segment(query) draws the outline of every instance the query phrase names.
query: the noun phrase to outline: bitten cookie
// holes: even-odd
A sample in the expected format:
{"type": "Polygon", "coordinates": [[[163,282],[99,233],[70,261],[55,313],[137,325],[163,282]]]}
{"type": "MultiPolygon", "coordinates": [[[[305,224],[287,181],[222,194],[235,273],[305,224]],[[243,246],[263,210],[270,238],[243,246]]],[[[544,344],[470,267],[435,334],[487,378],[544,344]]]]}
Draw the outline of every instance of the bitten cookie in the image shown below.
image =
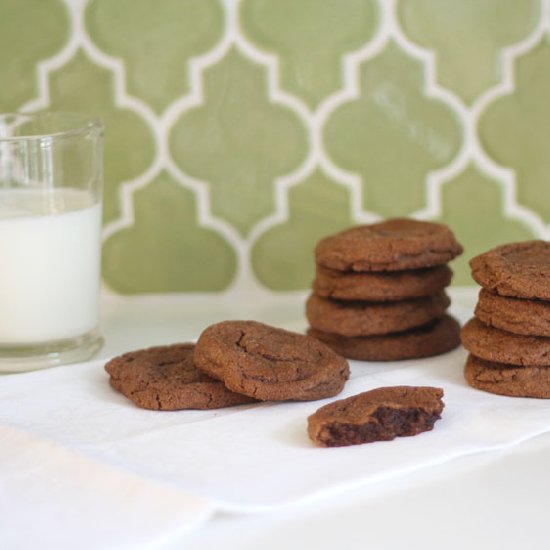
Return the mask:
{"type": "Polygon", "coordinates": [[[328,447],[344,446],[391,440],[399,436],[413,436],[432,429],[436,421],[440,419],[444,406],[442,399],[444,393],[442,389],[434,387],[394,386],[378,388],[325,405],[308,418],[308,434],[312,441],[321,446],[328,447]]]}
{"type": "Polygon", "coordinates": [[[522,298],[550,300],[550,243],[543,241],[527,241],[502,245],[474,258],[470,262],[473,277],[482,287],[502,296],[506,296],[522,298]]]}
{"type": "Polygon", "coordinates": [[[532,300],[500,296],[482,288],[475,311],[476,317],[486,324],[502,330],[522,335],[550,337],[550,301],[532,300]]]}
{"type": "Polygon", "coordinates": [[[470,354],[465,365],[464,376],[470,386],[491,393],[508,396],[517,397],[550,398],[550,367],[517,366],[487,361],[470,354]]]}
{"type": "Polygon", "coordinates": [[[165,346],[161,346],[130,352],[114,358],[105,365],[105,370],[109,373],[111,386],[129,399],[139,407],[147,409],[169,411],[185,409],[216,409],[255,401],[253,398],[229,391],[220,381],[213,379],[195,367],[193,356],[194,344],[176,344],[165,346]]]}
{"type": "Polygon", "coordinates": [[[452,277],[452,271],[448,266],[443,265],[430,268],[389,272],[367,272],[339,271],[317,266],[316,276],[312,286],[315,293],[320,296],[344,300],[395,301],[427,296],[437,294],[450,284],[452,277]]]}
{"type": "Polygon", "coordinates": [[[550,366],[550,338],[518,335],[489,326],[474,317],[465,324],[461,333],[461,339],[464,347],[474,355],[488,361],[514,365],[541,366],[550,366]]]}
{"type": "Polygon", "coordinates": [[[322,331],[350,337],[380,335],[404,331],[424,325],[434,319],[442,316],[451,302],[445,292],[434,296],[396,302],[337,301],[320,297],[314,294],[310,295],[306,303],[306,316],[312,328],[322,331]]]}
{"type": "Polygon", "coordinates": [[[262,400],[298,400],[302,401],[319,399],[339,394],[349,376],[349,366],[346,360],[339,356],[328,347],[313,338],[266,325],[255,321],[226,321],[208,327],[200,336],[196,346],[195,359],[197,367],[216,379],[222,380],[229,389],[262,400]]]}
{"type": "Polygon", "coordinates": [[[404,332],[377,336],[363,337],[347,337],[312,329],[308,330],[309,335],[322,341],[339,354],[346,358],[368,361],[392,361],[428,357],[443,354],[457,347],[460,343],[460,326],[454,318],[448,315],[444,316],[427,325],[404,332]]]}
{"type": "Polygon", "coordinates": [[[324,238],[317,244],[315,252],[317,264],[330,269],[344,271],[394,271],[423,268],[444,264],[463,252],[462,248],[448,227],[441,224],[402,218],[397,218],[369,225],[356,226],[335,235],[324,238]]]}

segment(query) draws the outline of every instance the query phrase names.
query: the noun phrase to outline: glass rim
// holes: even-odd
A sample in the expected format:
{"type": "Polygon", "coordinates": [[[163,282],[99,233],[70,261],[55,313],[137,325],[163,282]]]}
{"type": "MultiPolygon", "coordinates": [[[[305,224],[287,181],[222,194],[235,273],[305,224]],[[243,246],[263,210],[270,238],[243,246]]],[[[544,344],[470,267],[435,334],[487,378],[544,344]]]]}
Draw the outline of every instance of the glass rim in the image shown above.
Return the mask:
{"type": "Polygon", "coordinates": [[[100,117],[68,111],[38,111],[29,113],[17,112],[0,112],[0,142],[11,142],[37,140],[38,141],[46,139],[72,137],[85,134],[95,130],[102,132],[104,127],[100,117]],[[1,129],[2,125],[11,118],[15,122],[20,119],[25,122],[50,118],[54,120],[64,120],[68,122],[72,122],[68,128],[63,130],[56,130],[51,132],[29,133],[11,136],[3,136],[1,129]]]}

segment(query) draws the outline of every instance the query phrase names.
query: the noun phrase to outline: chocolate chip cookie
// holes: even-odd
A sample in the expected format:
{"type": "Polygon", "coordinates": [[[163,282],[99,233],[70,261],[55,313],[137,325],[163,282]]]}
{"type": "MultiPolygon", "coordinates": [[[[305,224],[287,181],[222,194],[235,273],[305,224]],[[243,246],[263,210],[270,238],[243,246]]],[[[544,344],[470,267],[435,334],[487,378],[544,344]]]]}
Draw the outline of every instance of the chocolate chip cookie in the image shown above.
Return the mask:
{"type": "Polygon", "coordinates": [[[451,302],[445,292],[440,294],[416,299],[391,302],[339,301],[320,297],[311,293],[306,303],[306,316],[312,328],[322,331],[350,337],[381,335],[390,333],[401,332],[424,325],[434,319],[442,316],[451,302]]]}
{"type": "Polygon", "coordinates": [[[388,441],[400,436],[413,436],[425,431],[432,430],[435,423],[441,416],[444,406],[442,399],[444,393],[442,389],[434,387],[395,386],[378,388],[325,405],[308,418],[308,435],[319,446],[330,447],[354,445],[379,441],[388,441]]]}
{"type": "Polygon", "coordinates": [[[324,238],[318,244],[315,251],[317,264],[330,269],[344,271],[397,271],[430,267],[444,264],[451,260],[462,252],[462,248],[449,228],[442,224],[403,218],[397,218],[369,225],[356,226],[335,235],[324,238]]]}
{"type": "Polygon", "coordinates": [[[278,401],[287,400],[313,400],[333,396],[340,392],[349,376],[349,366],[346,360],[314,338],[273,327],[254,321],[225,321],[208,327],[200,336],[195,349],[195,360],[197,367],[209,375],[222,381],[231,390],[257,399],[278,401]]]}
{"type": "Polygon", "coordinates": [[[105,366],[105,370],[109,373],[111,386],[129,399],[139,407],[147,409],[167,411],[186,409],[215,409],[256,401],[248,396],[232,392],[225,387],[223,383],[210,377],[196,368],[193,357],[194,343],[152,347],[123,354],[110,360],[105,366]]]}

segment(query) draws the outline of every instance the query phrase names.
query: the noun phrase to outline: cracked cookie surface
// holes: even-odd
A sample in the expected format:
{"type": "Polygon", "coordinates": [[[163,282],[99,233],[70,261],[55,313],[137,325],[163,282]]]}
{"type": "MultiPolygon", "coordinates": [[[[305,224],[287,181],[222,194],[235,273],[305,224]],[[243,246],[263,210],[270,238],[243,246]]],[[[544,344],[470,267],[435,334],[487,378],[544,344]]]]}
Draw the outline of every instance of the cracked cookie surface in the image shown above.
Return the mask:
{"type": "Polygon", "coordinates": [[[109,373],[111,386],[129,399],[140,408],[169,411],[185,409],[214,409],[256,401],[252,398],[229,391],[221,382],[210,377],[195,367],[194,357],[195,344],[188,343],[154,347],[130,352],[114,358],[105,365],[105,370],[109,373]]]}
{"type": "Polygon", "coordinates": [[[442,224],[403,218],[395,218],[373,224],[356,226],[335,235],[324,238],[317,245],[315,251],[316,261],[318,265],[335,270],[344,271],[396,271],[423,268],[445,264],[464,251],[448,227],[442,224]]]}
{"type": "Polygon", "coordinates": [[[211,326],[204,330],[197,343],[195,353],[196,366],[209,375],[222,381],[230,390],[262,400],[282,401],[287,400],[297,400],[302,401],[319,399],[339,394],[349,376],[349,367],[348,362],[319,341],[304,335],[269,326],[255,321],[225,321],[211,326]]]}

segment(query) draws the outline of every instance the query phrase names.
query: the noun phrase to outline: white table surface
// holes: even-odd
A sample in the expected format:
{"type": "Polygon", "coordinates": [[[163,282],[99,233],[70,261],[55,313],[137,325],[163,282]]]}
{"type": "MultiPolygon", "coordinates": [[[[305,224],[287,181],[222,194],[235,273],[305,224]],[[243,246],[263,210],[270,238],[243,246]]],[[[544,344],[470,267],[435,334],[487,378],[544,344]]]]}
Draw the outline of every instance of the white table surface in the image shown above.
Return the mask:
{"type": "MultiPolygon", "coordinates": [[[[255,515],[217,514],[189,533],[160,547],[168,549],[188,548],[197,549],[296,549],[300,548],[391,549],[396,548],[449,549],[549,549],[550,542],[550,432],[505,450],[470,455],[395,478],[321,499],[312,504],[288,507],[277,511],[255,515]]],[[[127,351],[147,346],[194,339],[211,323],[230,318],[253,319],[299,331],[306,327],[303,309],[305,294],[295,294],[276,297],[249,297],[183,296],[126,298],[105,295],[102,304],[102,330],[107,342],[97,357],[106,358],[127,351]]],[[[456,289],[451,291],[454,312],[463,318],[473,311],[477,295],[476,289],[456,289]]]]}

